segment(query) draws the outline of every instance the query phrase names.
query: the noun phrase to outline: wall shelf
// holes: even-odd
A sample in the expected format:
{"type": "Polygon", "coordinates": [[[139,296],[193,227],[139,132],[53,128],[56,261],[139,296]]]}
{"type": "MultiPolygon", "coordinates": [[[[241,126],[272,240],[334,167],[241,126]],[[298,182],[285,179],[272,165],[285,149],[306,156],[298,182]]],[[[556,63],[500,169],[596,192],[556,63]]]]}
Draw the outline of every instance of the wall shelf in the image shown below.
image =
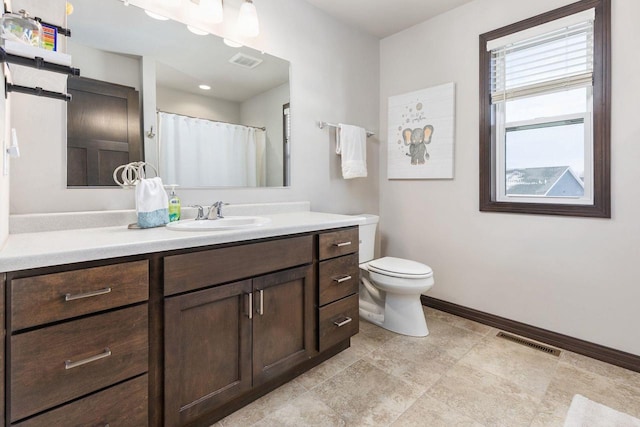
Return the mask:
{"type": "Polygon", "coordinates": [[[63,65],[48,61],[41,57],[37,56],[33,58],[8,53],[4,48],[0,48],[0,62],[12,63],[18,65],[25,66],[48,71],[76,76],[80,76],[80,69],[65,65],[63,65]]]}

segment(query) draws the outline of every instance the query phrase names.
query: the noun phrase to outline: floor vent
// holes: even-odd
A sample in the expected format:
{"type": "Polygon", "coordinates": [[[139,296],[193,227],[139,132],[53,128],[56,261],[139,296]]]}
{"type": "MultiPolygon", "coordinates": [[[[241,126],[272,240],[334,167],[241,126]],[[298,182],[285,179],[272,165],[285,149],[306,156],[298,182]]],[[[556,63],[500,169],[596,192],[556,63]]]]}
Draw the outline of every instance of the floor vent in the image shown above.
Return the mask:
{"type": "Polygon", "coordinates": [[[503,332],[499,332],[496,336],[500,338],[503,338],[516,343],[547,353],[556,356],[560,356],[561,350],[550,347],[513,335],[503,332]]]}

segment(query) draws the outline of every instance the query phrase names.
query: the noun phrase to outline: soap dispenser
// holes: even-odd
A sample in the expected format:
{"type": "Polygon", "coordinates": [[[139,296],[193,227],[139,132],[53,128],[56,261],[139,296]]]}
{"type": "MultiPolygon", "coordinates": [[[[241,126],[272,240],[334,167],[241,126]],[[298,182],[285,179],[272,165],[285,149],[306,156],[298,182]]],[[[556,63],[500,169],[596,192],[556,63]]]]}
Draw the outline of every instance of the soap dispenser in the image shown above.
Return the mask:
{"type": "Polygon", "coordinates": [[[180,220],[181,214],[181,203],[175,192],[176,185],[171,185],[171,192],[168,203],[169,221],[174,222],[180,220]]]}

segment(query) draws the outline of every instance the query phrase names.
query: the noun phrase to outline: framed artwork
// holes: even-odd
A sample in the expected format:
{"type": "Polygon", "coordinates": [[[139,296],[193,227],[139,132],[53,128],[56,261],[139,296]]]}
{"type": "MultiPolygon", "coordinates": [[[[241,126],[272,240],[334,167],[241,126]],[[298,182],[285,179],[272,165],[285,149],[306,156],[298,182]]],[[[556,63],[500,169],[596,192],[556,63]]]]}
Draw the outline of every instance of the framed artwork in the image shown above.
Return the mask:
{"type": "Polygon", "coordinates": [[[390,97],[388,103],[388,179],[453,179],[454,156],[455,83],[447,83],[442,85],[390,97]]]}

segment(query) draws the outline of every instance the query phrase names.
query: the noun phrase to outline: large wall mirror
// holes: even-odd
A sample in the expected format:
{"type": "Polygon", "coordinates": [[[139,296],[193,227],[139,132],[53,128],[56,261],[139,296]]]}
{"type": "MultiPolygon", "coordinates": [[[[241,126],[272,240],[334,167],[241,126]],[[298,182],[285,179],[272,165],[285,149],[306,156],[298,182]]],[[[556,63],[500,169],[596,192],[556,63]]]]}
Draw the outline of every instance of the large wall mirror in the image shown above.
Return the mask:
{"type": "Polygon", "coordinates": [[[279,187],[289,185],[290,65],[288,61],[244,46],[231,47],[221,38],[210,34],[196,35],[178,21],[153,19],[142,9],[131,5],[125,6],[121,0],[73,0],[74,11],[67,19],[73,36],[67,40],[67,50],[72,56],[74,66],[81,69],[82,78],[68,77],[68,91],[74,96],[67,109],[67,185],[71,187],[115,185],[111,176],[116,166],[131,161],[145,160],[156,167],[165,184],[177,184],[184,188],[217,187],[279,187]]]}

